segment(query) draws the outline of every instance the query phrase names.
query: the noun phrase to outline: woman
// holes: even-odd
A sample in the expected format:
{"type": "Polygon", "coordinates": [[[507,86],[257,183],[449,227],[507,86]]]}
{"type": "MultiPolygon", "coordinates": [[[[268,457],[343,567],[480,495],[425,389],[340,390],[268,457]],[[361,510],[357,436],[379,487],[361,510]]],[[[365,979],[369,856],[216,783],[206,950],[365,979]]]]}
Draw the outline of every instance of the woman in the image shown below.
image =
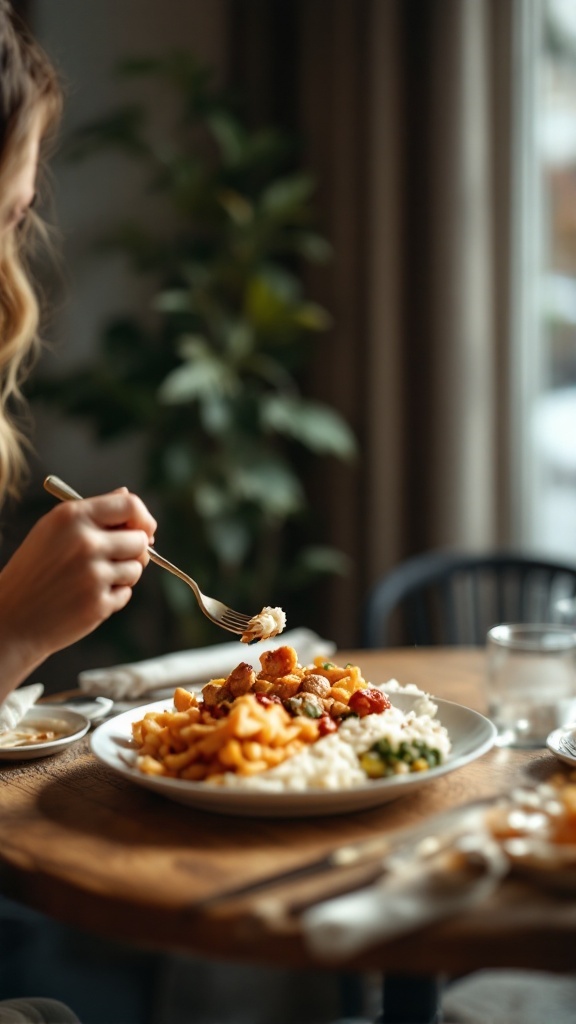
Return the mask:
{"type": "MultiPolygon", "coordinates": [[[[122,489],[103,496],[58,505],[38,522],[0,573],[0,702],[48,656],[85,636],[116,611],[126,605],[147,561],[146,548],[152,541],[156,523],[139,498],[122,489]]],[[[23,477],[25,441],[13,412],[22,405],[20,385],[35,351],[38,307],[25,271],[25,257],[41,225],[32,211],[39,167],[47,144],[58,125],[62,97],[54,69],[14,13],[8,0],[0,0],[0,505],[7,495],[18,496],[23,477]]],[[[77,1021],[76,1016],[65,1005],[50,999],[17,999],[0,1002],[0,1023],[77,1021]]]]}
{"type": "MultiPolygon", "coordinates": [[[[0,701],[50,655],[85,636],[127,603],[147,561],[146,548],[152,541],[156,523],[139,498],[123,489],[95,498],[58,505],[39,521],[0,573],[0,701]]],[[[0,504],[7,495],[18,496],[23,476],[25,441],[13,412],[23,403],[19,387],[35,351],[38,307],[25,271],[27,253],[41,226],[32,209],[36,193],[36,182],[44,151],[57,126],[61,107],[61,93],[54,69],[14,13],[8,0],[0,0],[0,504]]]]}

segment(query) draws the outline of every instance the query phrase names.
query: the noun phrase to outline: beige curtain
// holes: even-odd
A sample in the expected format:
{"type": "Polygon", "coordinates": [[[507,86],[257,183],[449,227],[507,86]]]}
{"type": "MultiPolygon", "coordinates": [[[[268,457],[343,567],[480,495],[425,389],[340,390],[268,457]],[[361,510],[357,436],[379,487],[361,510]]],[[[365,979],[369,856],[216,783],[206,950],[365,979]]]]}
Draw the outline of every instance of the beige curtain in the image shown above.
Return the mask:
{"type": "MultiPolygon", "coordinates": [[[[319,204],[336,253],[333,265],[310,282],[318,298],[333,311],[336,326],[311,375],[310,390],[341,408],[357,431],[362,455],[354,470],[331,465],[312,484],[314,499],[325,518],[327,538],[349,554],[353,568],[349,580],[327,586],[324,622],[317,623],[344,645],[359,643],[362,605],[373,582],[403,558],[431,547],[485,548],[512,542],[509,480],[510,440],[509,288],[510,274],[510,159],[514,1],[510,0],[305,0],[267,5],[268,26],[280,26],[290,43],[291,63],[268,82],[267,102],[295,116],[307,142],[307,158],[319,178],[319,204]],[[290,103],[296,89],[299,103],[290,103]]],[[[251,24],[259,3],[232,4],[255,52],[255,39],[266,46],[262,18],[251,24]]],[[[240,70],[250,80],[250,67],[240,70]]]]}

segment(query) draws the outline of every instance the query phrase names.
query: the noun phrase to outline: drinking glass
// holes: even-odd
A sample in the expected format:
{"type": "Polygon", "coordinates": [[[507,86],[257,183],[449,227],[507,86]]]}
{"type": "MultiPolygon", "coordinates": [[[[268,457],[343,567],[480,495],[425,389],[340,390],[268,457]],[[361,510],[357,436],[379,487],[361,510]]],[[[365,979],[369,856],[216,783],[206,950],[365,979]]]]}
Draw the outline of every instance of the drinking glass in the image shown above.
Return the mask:
{"type": "Polygon", "coordinates": [[[545,745],[547,736],[554,729],[576,719],[576,632],[569,626],[554,624],[506,624],[493,626],[487,633],[487,665],[486,678],[489,713],[498,730],[497,744],[501,746],[520,747],[536,747],[545,745]]]}
{"type": "Polygon", "coordinates": [[[576,629],[576,597],[564,597],[557,600],[554,605],[554,621],[560,624],[571,626],[576,629]]]}

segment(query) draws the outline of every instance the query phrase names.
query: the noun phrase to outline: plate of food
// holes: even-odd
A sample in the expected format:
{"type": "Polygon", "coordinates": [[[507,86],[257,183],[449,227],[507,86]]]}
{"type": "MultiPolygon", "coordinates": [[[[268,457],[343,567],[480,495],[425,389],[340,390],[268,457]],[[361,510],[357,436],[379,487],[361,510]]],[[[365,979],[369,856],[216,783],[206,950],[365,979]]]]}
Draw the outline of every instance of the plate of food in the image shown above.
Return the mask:
{"type": "Polygon", "coordinates": [[[63,707],[51,711],[48,706],[33,705],[15,727],[0,733],[0,760],[19,760],[39,758],[56,753],[82,738],[89,730],[91,723],[84,715],[63,707]]]}
{"type": "Polygon", "coordinates": [[[318,658],[309,666],[300,666],[295,649],[285,646],[262,653],[260,671],[242,662],[226,678],[210,680],[197,694],[177,687],[172,698],[132,709],[98,726],[90,743],[97,759],[123,777],[181,803],[224,814],[271,816],[306,816],[362,810],[384,804],[474,760],[491,748],[497,735],[494,725],[481,714],[458,704],[434,698],[413,687],[400,688],[396,682],[374,685],[366,682],[358,665],[338,665],[318,658]]]}
{"type": "Polygon", "coordinates": [[[560,773],[532,788],[518,789],[497,801],[485,813],[485,825],[489,832],[500,844],[509,861],[512,871],[548,888],[574,893],[576,889],[576,772],[566,774],[560,773]]]}

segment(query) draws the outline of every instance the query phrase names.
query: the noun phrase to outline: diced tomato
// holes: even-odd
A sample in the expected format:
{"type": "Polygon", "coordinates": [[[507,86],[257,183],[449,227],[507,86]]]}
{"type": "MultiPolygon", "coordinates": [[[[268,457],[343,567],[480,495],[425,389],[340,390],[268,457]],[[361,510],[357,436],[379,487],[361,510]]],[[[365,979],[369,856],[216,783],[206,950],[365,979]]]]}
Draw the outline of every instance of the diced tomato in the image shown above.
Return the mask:
{"type": "Polygon", "coordinates": [[[255,693],[256,700],[264,707],[270,706],[273,704],[282,704],[281,699],[275,695],[269,696],[263,693],[255,693]]]}
{"type": "Polygon", "coordinates": [[[374,688],[357,689],[351,696],[349,702],[349,708],[361,718],[370,714],[377,714],[389,708],[391,704],[387,697],[381,690],[374,688]]]}
{"type": "Polygon", "coordinates": [[[324,736],[337,731],[337,723],[327,714],[321,716],[318,721],[319,731],[319,736],[324,736]]]}
{"type": "Polygon", "coordinates": [[[218,719],[228,716],[230,708],[225,702],[218,705],[207,706],[203,701],[199,706],[209,713],[213,719],[218,719]]]}

